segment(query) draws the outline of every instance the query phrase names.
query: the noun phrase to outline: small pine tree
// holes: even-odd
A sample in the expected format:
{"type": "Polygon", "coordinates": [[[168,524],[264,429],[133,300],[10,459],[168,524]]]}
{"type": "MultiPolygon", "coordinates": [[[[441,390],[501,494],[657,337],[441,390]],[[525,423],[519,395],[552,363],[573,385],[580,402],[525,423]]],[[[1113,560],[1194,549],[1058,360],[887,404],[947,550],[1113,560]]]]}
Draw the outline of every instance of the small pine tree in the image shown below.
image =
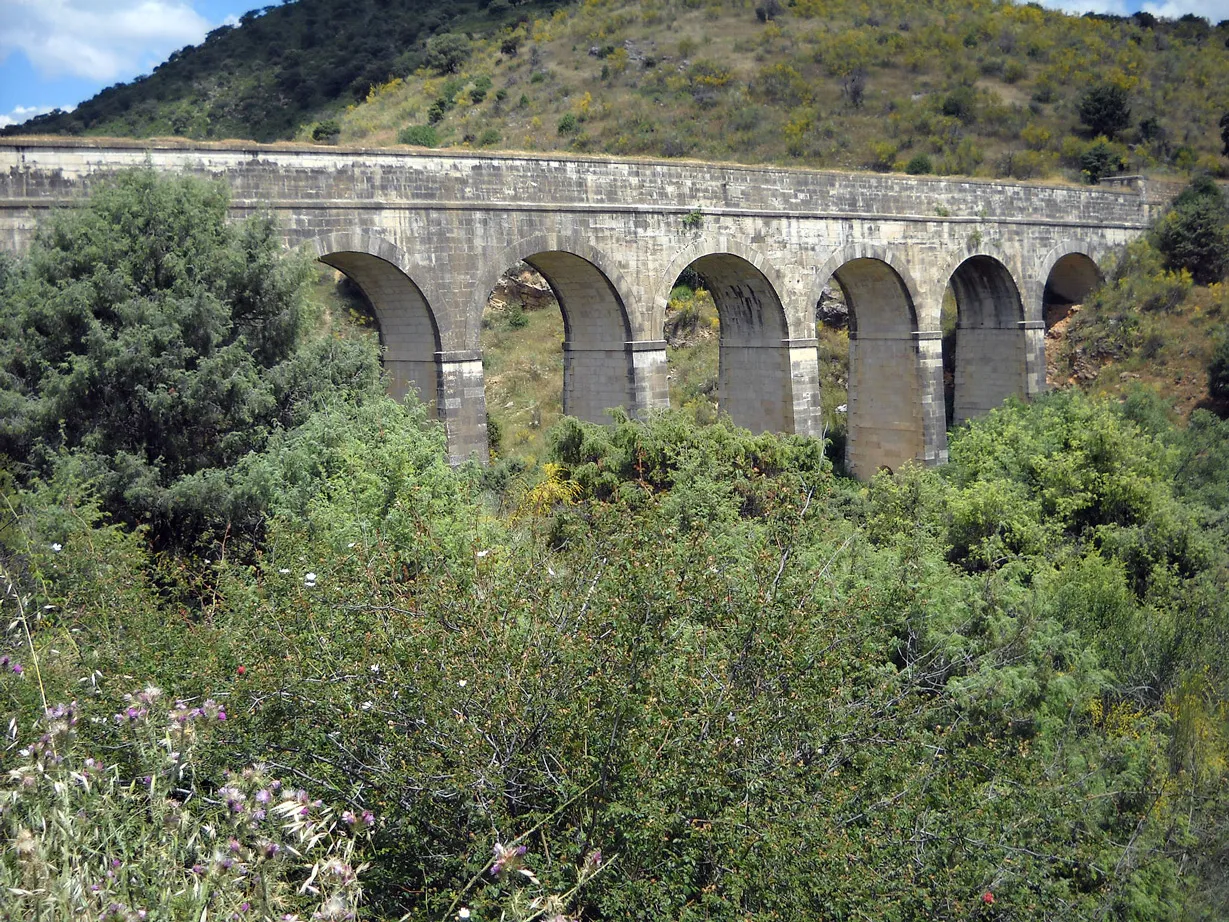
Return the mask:
{"type": "Polygon", "coordinates": [[[1130,123],[1130,110],[1128,92],[1121,87],[1111,84],[1102,84],[1093,87],[1087,91],[1081,99],[1078,109],[1079,118],[1093,136],[1102,135],[1111,140],[1130,123]]]}

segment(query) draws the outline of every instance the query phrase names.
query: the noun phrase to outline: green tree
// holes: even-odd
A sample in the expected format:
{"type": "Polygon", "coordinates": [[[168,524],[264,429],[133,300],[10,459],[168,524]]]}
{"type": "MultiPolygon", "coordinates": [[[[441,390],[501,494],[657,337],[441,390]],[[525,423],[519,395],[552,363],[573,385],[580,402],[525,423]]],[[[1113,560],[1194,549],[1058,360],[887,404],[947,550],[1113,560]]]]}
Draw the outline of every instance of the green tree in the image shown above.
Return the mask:
{"type": "Polygon", "coordinates": [[[1121,172],[1125,167],[1124,157],[1102,136],[1093,144],[1081,153],[1079,158],[1081,170],[1090,184],[1098,184],[1101,178],[1116,172],[1121,172]]]}
{"type": "Polygon", "coordinates": [[[976,105],[977,99],[975,90],[969,86],[962,85],[955,88],[943,98],[940,108],[942,114],[955,118],[966,124],[970,124],[976,119],[976,105]]]}
{"type": "Polygon", "coordinates": [[[455,33],[445,33],[428,39],[426,47],[426,65],[442,75],[456,73],[471,54],[471,46],[469,40],[463,35],[455,33]]]}
{"type": "Polygon", "coordinates": [[[1198,284],[1210,284],[1223,278],[1229,269],[1229,209],[1224,194],[1210,177],[1202,176],[1192,181],[1175,200],[1170,210],[1158,223],[1154,232],[1155,244],[1164,256],[1166,267],[1173,270],[1186,269],[1198,284]]]}
{"type": "Polygon", "coordinates": [[[271,218],[257,217],[236,225],[227,222],[228,194],[222,185],[185,177],[162,177],[147,169],[126,173],[96,191],[85,208],[60,214],[38,232],[30,257],[5,276],[0,317],[0,450],[22,484],[49,477],[68,459],[96,488],[106,511],[128,523],[152,525],[156,536],[171,545],[190,540],[208,525],[253,524],[264,501],[258,485],[237,483],[231,470],[248,454],[261,449],[275,430],[298,425],[326,398],[374,391],[380,372],[370,347],[343,340],[305,341],[309,317],[304,287],[313,272],[308,261],[285,253],[271,218]]]}
{"type": "Polygon", "coordinates": [[[1130,121],[1130,110],[1128,92],[1121,87],[1111,84],[1100,84],[1089,89],[1080,100],[1078,107],[1079,118],[1093,136],[1102,135],[1110,139],[1127,127],[1130,121]]]}
{"type": "Polygon", "coordinates": [[[318,123],[313,128],[311,134],[312,140],[324,143],[332,143],[337,139],[341,132],[341,128],[338,122],[334,119],[329,119],[318,123]]]}
{"type": "Polygon", "coordinates": [[[1219,344],[1215,350],[1208,366],[1209,384],[1209,393],[1216,399],[1229,399],[1229,337],[1225,337],[1219,344]]]}

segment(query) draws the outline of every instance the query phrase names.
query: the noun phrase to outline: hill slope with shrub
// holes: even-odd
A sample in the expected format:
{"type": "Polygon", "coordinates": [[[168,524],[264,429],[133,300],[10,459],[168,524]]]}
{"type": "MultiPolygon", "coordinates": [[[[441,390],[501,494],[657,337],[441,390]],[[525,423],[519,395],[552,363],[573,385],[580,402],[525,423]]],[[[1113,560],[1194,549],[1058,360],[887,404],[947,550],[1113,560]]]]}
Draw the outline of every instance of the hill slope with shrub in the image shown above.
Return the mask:
{"type": "Polygon", "coordinates": [[[1107,280],[1047,333],[1048,376],[1053,387],[1077,386],[1092,393],[1121,396],[1140,383],[1167,397],[1180,417],[1185,418],[1196,408],[1210,409],[1229,417],[1229,386],[1220,379],[1229,348],[1229,285],[1224,284],[1229,267],[1229,203],[1222,189],[1203,176],[1184,189],[1150,234],[1128,246],[1107,269],[1107,280]]]}
{"type": "Polygon", "coordinates": [[[846,168],[1028,177],[1066,174],[1093,179],[1122,170],[1225,171],[1223,128],[1229,134],[1229,20],[1214,26],[1194,16],[1172,21],[1151,17],[1070,16],[1031,5],[947,0],[923,5],[897,0],[869,7],[853,0],[747,3],[742,0],[593,0],[565,5],[490,3],[339,3],[334,0],[301,0],[245,16],[239,28],[215,32],[200,47],[182,51],[144,80],[106,91],[69,114],[54,114],[8,130],[13,133],[54,132],[151,136],[290,138],[382,146],[405,144],[593,152],[846,168]]]}
{"type": "MultiPolygon", "coordinates": [[[[474,0],[397,0],[391,3],[374,0],[295,0],[252,10],[242,16],[236,26],[223,25],[209,34],[200,45],[182,48],[148,74],[129,83],[112,86],[68,112],[53,112],[23,124],[0,130],[0,134],[53,133],[145,137],[238,138],[267,141],[292,137],[305,122],[364,98],[372,85],[380,85],[393,75],[413,72],[429,60],[424,47],[429,37],[443,30],[490,29],[511,18],[506,9],[502,18],[474,0]]],[[[528,3],[523,9],[546,16],[559,0],[528,3]]]]}
{"type": "Polygon", "coordinates": [[[675,2],[644,4],[609,0],[585,3],[471,42],[465,60],[379,88],[341,119],[341,141],[384,145],[395,142],[585,151],[849,168],[1027,177],[1065,173],[1093,178],[1126,169],[1223,169],[1219,121],[1229,108],[1229,22],[1213,28],[1204,20],[1080,18],[1009,3],[878,4],[873,12],[856,2],[766,4],[675,2]]]}

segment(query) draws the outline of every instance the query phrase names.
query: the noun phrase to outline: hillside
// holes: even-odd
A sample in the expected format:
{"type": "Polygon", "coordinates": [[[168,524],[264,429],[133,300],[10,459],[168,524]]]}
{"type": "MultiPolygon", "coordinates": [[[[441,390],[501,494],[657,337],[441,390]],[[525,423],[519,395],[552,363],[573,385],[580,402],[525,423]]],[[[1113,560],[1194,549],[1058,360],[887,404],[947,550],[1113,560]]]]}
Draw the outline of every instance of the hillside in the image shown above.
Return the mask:
{"type": "Polygon", "coordinates": [[[1229,109],[1229,19],[1215,26],[1200,18],[1069,16],[1030,5],[942,0],[926,6],[895,0],[869,8],[852,0],[737,2],[588,0],[579,4],[482,2],[434,4],[408,0],[387,4],[302,0],[246,15],[239,28],[215,31],[199,48],[185,49],[142,81],[108,90],[72,113],[44,117],[8,131],[339,140],[346,143],[551,149],[848,168],[1027,177],[1049,175],[1091,178],[1119,170],[1227,172],[1219,121],[1229,109]]]}
{"type": "Polygon", "coordinates": [[[872,16],[862,4],[840,0],[795,3],[769,18],[740,3],[630,3],[608,0],[559,9],[554,16],[475,42],[455,73],[423,72],[378,88],[340,119],[342,142],[385,145],[400,141],[425,144],[569,150],[848,168],[1028,177],[1065,172],[1075,178],[1127,169],[1188,170],[1194,167],[1224,172],[1218,122],[1229,106],[1229,22],[1213,28],[1200,19],[1163,24],[1149,19],[1075,18],[1029,6],[946,2],[923,8],[907,3],[881,4],[872,16]],[[1090,103],[1084,97],[1095,86],[1107,95],[1090,103]]]}
{"type": "MultiPolygon", "coordinates": [[[[58,111],[3,130],[0,134],[54,133],[144,137],[173,135],[201,139],[236,138],[268,141],[293,137],[301,125],[320,114],[364,98],[369,88],[399,74],[409,74],[426,63],[424,48],[429,37],[440,31],[494,28],[513,17],[505,2],[502,13],[474,0],[397,0],[388,4],[377,0],[296,0],[247,12],[236,27],[223,26],[210,33],[202,44],[181,49],[148,75],[129,83],[112,86],[68,113],[58,111]]],[[[521,14],[548,15],[560,0],[538,0],[524,4],[521,14]]]]}

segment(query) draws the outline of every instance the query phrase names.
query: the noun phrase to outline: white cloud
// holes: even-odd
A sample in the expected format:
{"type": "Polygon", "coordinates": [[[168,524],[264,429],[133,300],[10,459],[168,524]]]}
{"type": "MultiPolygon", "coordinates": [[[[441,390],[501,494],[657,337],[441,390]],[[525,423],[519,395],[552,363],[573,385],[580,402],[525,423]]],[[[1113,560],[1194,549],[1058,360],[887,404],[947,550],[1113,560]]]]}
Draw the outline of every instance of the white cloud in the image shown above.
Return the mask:
{"type": "Polygon", "coordinates": [[[1207,18],[1212,24],[1229,17],[1229,2],[1225,0],[1166,0],[1159,2],[1147,0],[1142,5],[1136,0],[1045,0],[1039,0],[1042,6],[1078,15],[1088,12],[1102,13],[1123,16],[1130,15],[1135,9],[1140,8],[1154,15],[1174,19],[1190,13],[1207,18]]]}
{"type": "Polygon", "coordinates": [[[0,0],[6,25],[0,32],[0,61],[14,51],[22,51],[43,76],[69,75],[107,82],[139,72],[143,63],[153,58],[160,61],[177,48],[200,41],[212,26],[185,0],[0,0]]]}
{"type": "Polygon", "coordinates": [[[1192,13],[1207,19],[1213,24],[1229,17],[1229,4],[1224,0],[1167,0],[1163,3],[1144,2],[1143,9],[1153,15],[1176,19],[1185,14],[1192,13]]]}
{"type": "Polygon", "coordinates": [[[1063,11],[1075,15],[1080,15],[1091,12],[1124,16],[1129,15],[1126,0],[1040,0],[1041,5],[1048,8],[1063,11]]]}
{"type": "Polygon", "coordinates": [[[10,112],[6,114],[0,114],[0,128],[22,123],[33,117],[51,112],[54,107],[46,106],[17,106],[10,112]]]}

